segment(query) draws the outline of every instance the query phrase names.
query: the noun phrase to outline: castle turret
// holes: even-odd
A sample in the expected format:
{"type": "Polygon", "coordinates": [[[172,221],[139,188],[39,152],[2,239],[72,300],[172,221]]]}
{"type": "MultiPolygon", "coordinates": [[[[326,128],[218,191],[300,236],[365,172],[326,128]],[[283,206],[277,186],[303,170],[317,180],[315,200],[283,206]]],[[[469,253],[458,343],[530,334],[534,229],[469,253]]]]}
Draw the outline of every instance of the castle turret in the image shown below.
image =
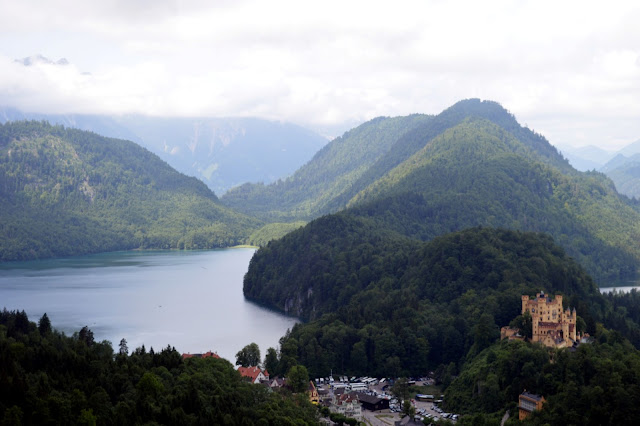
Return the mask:
{"type": "Polygon", "coordinates": [[[555,295],[555,302],[561,309],[562,307],[563,295],[555,295]]]}
{"type": "Polygon", "coordinates": [[[527,295],[523,295],[521,296],[522,304],[522,309],[521,314],[524,315],[524,313],[528,310],[528,306],[530,298],[531,297],[527,295]]]}

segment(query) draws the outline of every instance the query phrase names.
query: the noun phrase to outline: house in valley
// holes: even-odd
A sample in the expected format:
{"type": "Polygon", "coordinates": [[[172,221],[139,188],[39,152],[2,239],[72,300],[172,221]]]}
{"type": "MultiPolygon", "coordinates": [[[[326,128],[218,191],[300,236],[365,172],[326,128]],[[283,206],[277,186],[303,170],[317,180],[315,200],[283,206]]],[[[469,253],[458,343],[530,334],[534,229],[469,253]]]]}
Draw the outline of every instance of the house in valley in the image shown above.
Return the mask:
{"type": "Polygon", "coordinates": [[[255,367],[244,367],[240,366],[237,371],[245,378],[252,383],[257,384],[263,381],[269,381],[269,374],[267,370],[262,370],[258,367],[254,366],[255,367]]]}

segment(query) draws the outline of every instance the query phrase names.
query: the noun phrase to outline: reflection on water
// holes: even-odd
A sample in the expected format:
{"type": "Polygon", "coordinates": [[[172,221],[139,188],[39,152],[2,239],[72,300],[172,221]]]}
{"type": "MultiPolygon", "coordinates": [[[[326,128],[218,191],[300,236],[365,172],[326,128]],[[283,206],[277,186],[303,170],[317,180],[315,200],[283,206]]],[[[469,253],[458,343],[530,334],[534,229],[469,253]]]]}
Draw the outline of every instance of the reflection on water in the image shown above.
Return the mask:
{"type": "Polygon", "coordinates": [[[192,252],[160,251],[152,252],[121,252],[54,260],[6,263],[0,265],[0,308],[25,310],[32,321],[36,321],[46,311],[55,328],[71,334],[87,324],[92,329],[97,340],[110,340],[116,349],[121,338],[126,338],[130,349],[143,345],[157,350],[170,344],[181,352],[197,353],[212,350],[233,362],[237,351],[250,342],[257,342],[263,355],[269,346],[276,347],[279,339],[297,320],[247,302],[242,293],[242,281],[254,249],[227,249],[223,250],[192,252]]]}

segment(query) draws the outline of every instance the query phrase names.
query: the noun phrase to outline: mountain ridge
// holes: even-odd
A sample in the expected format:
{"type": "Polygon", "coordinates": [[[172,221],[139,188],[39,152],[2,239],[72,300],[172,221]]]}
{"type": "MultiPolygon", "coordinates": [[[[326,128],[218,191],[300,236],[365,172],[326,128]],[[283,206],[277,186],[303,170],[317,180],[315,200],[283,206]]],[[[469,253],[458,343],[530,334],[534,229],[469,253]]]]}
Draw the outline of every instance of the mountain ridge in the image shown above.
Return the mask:
{"type": "Polygon", "coordinates": [[[184,118],[154,117],[135,115],[112,116],[73,114],[59,115],[28,113],[12,108],[0,108],[0,123],[25,120],[38,120],[94,132],[103,136],[133,141],[154,153],[182,173],[199,178],[220,196],[231,187],[247,182],[271,182],[289,175],[314,155],[317,150],[326,144],[327,140],[311,131],[295,124],[252,118],[233,117],[223,118],[189,117],[184,118]]]}

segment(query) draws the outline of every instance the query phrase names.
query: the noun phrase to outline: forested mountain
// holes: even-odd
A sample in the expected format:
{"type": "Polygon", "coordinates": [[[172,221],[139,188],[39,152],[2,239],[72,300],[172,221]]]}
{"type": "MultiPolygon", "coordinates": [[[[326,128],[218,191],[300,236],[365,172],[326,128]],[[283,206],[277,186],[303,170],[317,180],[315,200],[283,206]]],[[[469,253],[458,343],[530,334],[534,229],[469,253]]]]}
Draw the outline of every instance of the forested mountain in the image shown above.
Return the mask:
{"type": "Polygon", "coordinates": [[[519,125],[513,116],[495,102],[468,100],[458,103],[435,117],[412,116],[398,119],[378,119],[363,125],[326,146],[314,159],[288,179],[276,185],[263,186],[247,185],[231,191],[222,198],[223,203],[251,214],[271,220],[291,220],[299,217],[308,218],[347,207],[347,214],[370,218],[379,226],[396,231],[410,238],[426,241],[436,236],[474,226],[490,226],[549,233],[601,283],[635,277],[640,259],[640,215],[637,205],[617,193],[612,182],[602,174],[578,172],[541,136],[519,125]],[[385,146],[367,161],[362,161],[362,148],[368,139],[372,146],[385,146]],[[328,166],[340,163],[343,179],[331,180],[336,171],[328,166]],[[353,151],[357,160],[351,161],[349,153],[353,151]],[[408,129],[401,127],[408,122],[412,125],[408,129]],[[264,206],[266,213],[256,213],[264,206]]]}
{"type": "MultiPolygon", "coordinates": [[[[545,234],[481,228],[475,228],[438,237],[426,244],[381,230],[366,219],[337,214],[319,219],[260,250],[253,259],[245,279],[245,296],[312,322],[294,326],[283,347],[286,353],[294,352],[299,362],[307,366],[313,374],[323,375],[331,368],[355,374],[396,375],[408,374],[417,375],[450,363],[458,364],[491,344],[498,336],[499,327],[506,325],[520,313],[520,295],[543,291],[564,294],[566,306],[576,307],[580,317],[579,327],[591,333],[596,332],[596,322],[619,322],[613,308],[582,268],[545,234]]],[[[640,327],[635,319],[623,319],[626,336],[640,346],[640,327]]]]}
{"type": "Polygon", "coordinates": [[[309,130],[290,123],[276,122],[254,118],[171,118],[134,115],[111,116],[95,115],[51,115],[26,113],[10,108],[0,108],[0,123],[11,121],[38,120],[94,132],[104,136],[133,141],[153,152],[177,170],[187,175],[197,177],[218,195],[237,185],[247,182],[259,182],[270,183],[291,174],[313,156],[326,142],[325,138],[309,130]]]}
{"type": "Polygon", "coordinates": [[[399,137],[430,121],[432,117],[423,115],[413,115],[405,117],[389,118],[379,117],[351,130],[328,144],[323,148],[304,166],[297,170],[293,176],[270,185],[258,184],[247,184],[234,188],[222,197],[223,203],[235,209],[268,220],[280,221],[301,219],[306,220],[327,212],[334,211],[342,206],[336,205],[336,199],[349,198],[353,192],[353,185],[383,156],[389,153],[399,137]]]}
{"type": "Polygon", "coordinates": [[[627,199],[619,196],[613,185],[604,175],[597,173],[564,172],[541,161],[535,152],[502,128],[484,120],[468,119],[431,140],[420,151],[352,198],[349,213],[372,218],[381,225],[411,237],[426,240],[442,234],[473,226],[491,226],[549,233],[600,282],[634,277],[640,257],[640,215],[627,199]]]}
{"type": "Polygon", "coordinates": [[[354,196],[413,155],[432,139],[449,129],[470,118],[480,118],[488,120],[509,132],[538,156],[539,160],[554,166],[566,173],[573,171],[566,160],[541,136],[519,125],[513,116],[495,102],[472,99],[461,101],[434,117],[417,115],[392,118],[379,118],[366,123],[331,142],[309,162],[288,179],[269,185],[244,185],[231,191],[221,199],[224,203],[246,213],[261,215],[261,207],[266,206],[270,216],[303,219],[312,218],[344,208],[354,196]],[[373,151],[369,155],[365,150],[373,151]],[[316,188],[321,184],[320,191],[316,188]]]}
{"type": "Polygon", "coordinates": [[[259,225],[258,221],[236,213],[221,205],[216,197],[201,181],[180,174],[155,155],[132,142],[106,138],[94,133],[31,121],[6,123],[0,127],[0,260],[20,260],[139,248],[183,248],[188,249],[222,247],[243,243],[259,225]]]}

